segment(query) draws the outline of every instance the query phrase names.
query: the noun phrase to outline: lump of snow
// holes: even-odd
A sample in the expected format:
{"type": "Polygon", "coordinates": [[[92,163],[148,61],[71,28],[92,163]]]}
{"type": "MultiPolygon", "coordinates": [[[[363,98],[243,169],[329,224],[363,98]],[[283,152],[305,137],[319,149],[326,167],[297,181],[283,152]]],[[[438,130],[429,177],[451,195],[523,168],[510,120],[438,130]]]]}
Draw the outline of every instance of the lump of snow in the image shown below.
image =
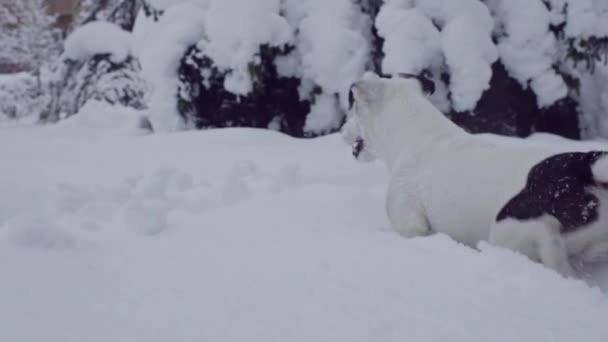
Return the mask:
{"type": "Polygon", "coordinates": [[[530,81],[532,89],[536,94],[539,107],[546,107],[567,96],[567,87],[563,79],[553,68],[554,60],[558,54],[556,40],[550,29],[553,14],[540,2],[531,2],[527,0],[500,1],[496,9],[498,20],[504,25],[507,37],[499,43],[500,56],[511,76],[518,80],[522,86],[527,87],[530,81]]]}
{"type": "Polygon", "coordinates": [[[280,47],[292,41],[293,37],[293,32],[286,19],[280,16],[280,0],[272,0],[253,1],[247,0],[212,0],[206,13],[204,21],[206,36],[199,44],[199,48],[212,59],[218,68],[229,72],[226,76],[224,88],[234,94],[245,95],[251,92],[253,84],[250,65],[255,59],[262,45],[280,47]]]}
{"type": "Polygon", "coordinates": [[[556,73],[553,69],[550,69],[533,79],[530,84],[531,89],[534,91],[537,97],[537,102],[540,108],[549,106],[568,95],[568,88],[562,77],[556,73]]]}
{"type": "Polygon", "coordinates": [[[311,133],[320,134],[328,132],[339,127],[342,117],[335,96],[324,94],[315,97],[315,102],[311,107],[311,111],[306,119],[304,130],[311,133]]]}
{"type": "Polygon", "coordinates": [[[465,17],[472,23],[473,23],[486,34],[490,34],[494,27],[494,21],[486,4],[478,0],[416,0],[417,7],[441,26],[445,26],[450,21],[456,18],[465,17]]]}
{"type": "Polygon", "coordinates": [[[347,109],[347,93],[349,86],[363,74],[370,54],[370,47],[367,37],[371,30],[371,23],[351,0],[336,0],[332,1],[318,0],[312,0],[304,3],[292,3],[287,12],[289,16],[298,16],[293,24],[298,28],[297,47],[297,53],[301,61],[301,67],[302,78],[311,80],[329,94],[335,93],[340,94],[342,108],[347,109]]]}
{"type": "Polygon", "coordinates": [[[151,85],[152,91],[150,102],[150,119],[155,131],[172,131],[184,129],[185,124],[177,109],[177,101],[176,90],[178,86],[178,71],[181,59],[189,48],[198,42],[204,34],[205,11],[200,7],[186,3],[168,8],[157,24],[149,26],[150,32],[145,36],[146,43],[140,42],[139,52],[143,75],[151,85]]]}
{"type": "Polygon", "coordinates": [[[568,1],[567,22],[565,30],[567,36],[570,37],[590,38],[592,36],[608,36],[608,24],[607,20],[608,14],[608,5],[605,1],[589,0],[568,1]]]}
{"type": "Polygon", "coordinates": [[[382,62],[382,71],[386,74],[407,73],[418,74],[430,65],[441,62],[441,54],[440,33],[429,18],[424,15],[418,8],[408,9],[402,9],[386,4],[381,9],[376,20],[376,25],[379,35],[384,38],[383,52],[385,56],[382,62]]]}
{"type": "Polygon", "coordinates": [[[450,83],[450,90],[454,109],[458,112],[473,110],[485,90],[489,88],[492,75],[492,65],[498,58],[498,52],[489,35],[467,17],[458,17],[447,24],[444,28],[441,41],[447,64],[451,70],[450,83]]]}
{"type": "Polygon", "coordinates": [[[51,220],[45,217],[33,216],[34,217],[24,216],[19,216],[8,221],[3,228],[7,230],[9,239],[17,246],[27,248],[33,248],[49,250],[60,250],[71,249],[77,245],[77,241],[70,233],[59,227],[51,220]]]}
{"type": "Polygon", "coordinates": [[[83,60],[95,55],[104,54],[110,54],[113,62],[119,63],[127,59],[131,52],[131,34],[112,23],[100,21],[96,21],[84,25],[73,32],[67,39],[65,43],[65,48],[64,57],[73,60],[83,60]]]}

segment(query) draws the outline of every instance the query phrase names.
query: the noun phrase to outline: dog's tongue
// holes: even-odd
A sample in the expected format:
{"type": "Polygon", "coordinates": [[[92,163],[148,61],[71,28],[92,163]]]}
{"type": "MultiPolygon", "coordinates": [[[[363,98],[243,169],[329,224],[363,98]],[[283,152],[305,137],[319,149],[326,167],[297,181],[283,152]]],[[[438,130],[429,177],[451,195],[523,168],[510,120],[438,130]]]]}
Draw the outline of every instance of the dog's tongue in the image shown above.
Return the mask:
{"type": "Polygon", "coordinates": [[[358,158],[359,154],[360,154],[364,147],[364,140],[360,137],[358,137],[352,146],[352,153],[355,158],[358,158]]]}

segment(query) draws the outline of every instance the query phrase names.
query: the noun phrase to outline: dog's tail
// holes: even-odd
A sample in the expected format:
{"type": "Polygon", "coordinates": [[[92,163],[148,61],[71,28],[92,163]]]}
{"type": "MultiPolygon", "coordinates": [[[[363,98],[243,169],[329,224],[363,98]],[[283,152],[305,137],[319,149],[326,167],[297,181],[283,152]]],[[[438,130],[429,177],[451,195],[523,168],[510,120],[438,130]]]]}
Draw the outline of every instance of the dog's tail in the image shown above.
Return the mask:
{"type": "Polygon", "coordinates": [[[604,185],[608,185],[608,153],[600,152],[591,152],[591,154],[596,154],[595,157],[598,158],[592,165],[591,168],[592,174],[596,183],[604,185]]]}

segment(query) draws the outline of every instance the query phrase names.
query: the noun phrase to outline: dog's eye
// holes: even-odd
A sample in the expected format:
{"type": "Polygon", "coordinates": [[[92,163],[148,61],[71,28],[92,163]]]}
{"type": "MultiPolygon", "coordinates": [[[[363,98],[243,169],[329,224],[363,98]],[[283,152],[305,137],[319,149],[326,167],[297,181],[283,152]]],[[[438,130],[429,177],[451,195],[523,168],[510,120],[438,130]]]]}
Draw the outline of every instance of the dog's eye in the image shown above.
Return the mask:
{"type": "Polygon", "coordinates": [[[348,98],[349,108],[350,109],[352,109],[354,104],[354,96],[352,88],[352,86],[349,90],[348,98]]]}

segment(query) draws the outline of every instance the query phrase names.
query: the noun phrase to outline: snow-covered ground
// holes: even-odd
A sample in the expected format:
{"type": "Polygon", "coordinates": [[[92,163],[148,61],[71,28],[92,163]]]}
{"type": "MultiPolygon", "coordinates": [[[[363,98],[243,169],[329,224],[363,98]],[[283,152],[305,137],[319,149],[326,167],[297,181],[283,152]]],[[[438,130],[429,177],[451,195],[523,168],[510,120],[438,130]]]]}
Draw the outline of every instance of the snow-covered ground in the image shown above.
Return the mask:
{"type": "MultiPolygon", "coordinates": [[[[296,140],[271,131],[236,129],[150,135],[131,134],[137,118],[124,112],[126,119],[119,129],[82,114],[53,127],[0,127],[0,270],[0,342],[216,341],[510,341],[605,341],[608,336],[608,296],[599,289],[579,281],[561,279],[559,275],[510,252],[484,245],[477,252],[442,236],[405,240],[390,230],[382,205],[386,179],[383,166],[357,164],[337,135],[313,140],[296,140]]],[[[95,108],[98,115],[112,114],[95,108]]],[[[602,281],[601,273],[590,281],[602,281]]]]}

